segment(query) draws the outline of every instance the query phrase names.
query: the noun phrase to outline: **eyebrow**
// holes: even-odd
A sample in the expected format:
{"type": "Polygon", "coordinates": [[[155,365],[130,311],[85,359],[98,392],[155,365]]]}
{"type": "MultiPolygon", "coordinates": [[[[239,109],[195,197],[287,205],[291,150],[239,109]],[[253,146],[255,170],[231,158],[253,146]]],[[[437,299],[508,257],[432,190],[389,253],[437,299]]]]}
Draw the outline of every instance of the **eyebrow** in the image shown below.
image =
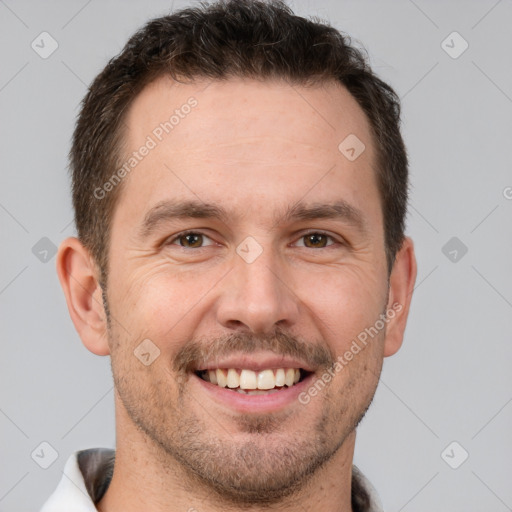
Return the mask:
{"type": "Polygon", "coordinates": [[[175,201],[165,200],[158,203],[147,212],[142,223],[139,233],[140,237],[144,239],[149,236],[164,222],[176,219],[198,218],[213,219],[217,219],[225,223],[228,221],[228,215],[224,208],[194,200],[184,201],[175,201]]]}
{"type": "MultiPolygon", "coordinates": [[[[176,201],[164,200],[152,207],[145,215],[139,230],[139,236],[144,240],[157,230],[160,225],[171,220],[195,218],[208,219],[215,219],[227,224],[228,220],[235,217],[226,210],[220,206],[198,200],[176,201]]],[[[320,203],[306,204],[301,200],[288,208],[283,215],[274,215],[273,229],[280,224],[301,220],[310,220],[325,219],[340,220],[356,228],[364,234],[367,230],[367,223],[362,211],[341,199],[331,203],[320,203]]]]}
{"type": "Polygon", "coordinates": [[[353,206],[344,200],[341,199],[332,203],[320,203],[306,204],[300,201],[288,209],[282,219],[276,218],[276,224],[290,222],[297,220],[309,220],[326,219],[341,220],[357,228],[363,232],[367,232],[367,224],[362,211],[353,206]]]}

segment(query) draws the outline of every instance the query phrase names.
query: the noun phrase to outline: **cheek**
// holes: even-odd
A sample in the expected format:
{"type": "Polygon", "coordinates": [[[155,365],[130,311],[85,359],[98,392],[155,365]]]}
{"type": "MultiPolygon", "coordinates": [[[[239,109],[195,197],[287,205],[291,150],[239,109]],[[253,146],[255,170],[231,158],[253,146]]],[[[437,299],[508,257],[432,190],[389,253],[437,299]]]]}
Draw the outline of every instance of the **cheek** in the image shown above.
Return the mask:
{"type": "Polygon", "coordinates": [[[373,326],[385,308],[387,296],[387,282],[383,277],[371,272],[371,268],[360,267],[345,265],[314,276],[314,286],[305,287],[296,294],[303,299],[309,310],[314,312],[316,322],[325,339],[329,341],[336,354],[344,352],[352,340],[356,338],[364,330],[373,326]]]}
{"type": "Polygon", "coordinates": [[[347,408],[354,407],[357,409],[368,405],[373,397],[378,383],[382,367],[383,355],[383,346],[384,332],[378,334],[373,338],[369,338],[363,343],[356,339],[349,344],[338,357],[338,361],[341,365],[334,380],[336,383],[334,387],[335,393],[339,393],[339,400],[346,404],[347,408]]]}
{"type": "Polygon", "coordinates": [[[183,294],[183,283],[172,275],[164,259],[158,262],[135,266],[125,272],[112,272],[110,284],[109,297],[112,303],[111,311],[116,312],[117,316],[135,329],[139,327],[143,329],[153,326],[157,327],[160,323],[165,322],[171,324],[174,317],[183,315],[187,294],[183,294]]]}
{"type": "Polygon", "coordinates": [[[179,349],[183,343],[189,340],[194,327],[200,320],[197,315],[204,310],[204,303],[205,299],[218,280],[217,274],[210,273],[186,272],[179,270],[170,269],[168,263],[163,261],[153,265],[147,265],[126,276],[126,282],[130,283],[122,292],[118,292],[117,308],[132,335],[136,335],[140,340],[148,338],[154,342],[163,353],[171,354],[179,349]]]}

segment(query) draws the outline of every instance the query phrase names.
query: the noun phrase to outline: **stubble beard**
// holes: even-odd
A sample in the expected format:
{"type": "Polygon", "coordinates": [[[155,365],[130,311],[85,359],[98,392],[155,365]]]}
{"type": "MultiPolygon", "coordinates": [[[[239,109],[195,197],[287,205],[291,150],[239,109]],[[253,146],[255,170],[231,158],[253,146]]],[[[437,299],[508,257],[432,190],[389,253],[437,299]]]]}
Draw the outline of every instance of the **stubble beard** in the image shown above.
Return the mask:
{"type": "Polygon", "coordinates": [[[298,495],[305,490],[313,475],[331,460],[364,416],[372,400],[374,392],[357,412],[351,407],[337,408],[337,400],[325,399],[322,413],[306,435],[285,435],[287,418],[283,415],[233,416],[234,436],[215,425],[222,436],[212,434],[213,417],[207,416],[204,420],[193,412],[186,393],[186,384],[182,388],[174,404],[169,402],[170,393],[156,386],[151,388],[141,384],[135,375],[129,371],[115,371],[113,366],[114,381],[118,395],[133,424],[144,434],[154,447],[154,455],[162,466],[185,478],[180,482],[196,494],[201,487],[204,494],[225,505],[270,505],[278,503],[294,494],[298,495]]]}
{"type": "MultiPolygon", "coordinates": [[[[364,365],[363,374],[339,391],[339,397],[326,395],[321,413],[306,436],[285,435],[287,414],[249,416],[233,415],[237,434],[231,435],[225,430],[222,437],[212,435],[211,424],[216,421],[209,416],[204,420],[193,413],[187,391],[186,380],[191,377],[183,373],[177,376],[175,390],[169,390],[166,380],[154,374],[152,382],[146,375],[149,368],[140,364],[130,351],[121,347],[129,345],[129,340],[120,340],[109,321],[108,331],[113,378],[117,394],[133,425],[151,441],[154,457],[165,470],[185,478],[179,484],[197,494],[199,486],[206,495],[227,506],[258,505],[263,506],[276,504],[291,496],[305,491],[312,477],[333,458],[365,415],[373,399],[381,369],[381,364],[373,370],[364,365]],[[365,393],[362,399],[349,400],[346,396],[356,396],[362,389],[365,393]],[[365,389],[360,383],[373,377],[375,381],[365,389]],[[174,403],[168,399],[177,394],[174,403]]],[[[322,393],[330,393],[326,388],[322,393]]]]}

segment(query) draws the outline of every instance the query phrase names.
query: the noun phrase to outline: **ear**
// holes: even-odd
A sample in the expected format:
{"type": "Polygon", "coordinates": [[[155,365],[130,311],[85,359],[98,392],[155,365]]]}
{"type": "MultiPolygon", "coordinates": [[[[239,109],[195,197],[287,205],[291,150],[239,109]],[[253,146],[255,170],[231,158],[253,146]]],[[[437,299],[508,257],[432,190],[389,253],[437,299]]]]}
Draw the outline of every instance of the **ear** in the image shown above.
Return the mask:
{"type": "Polygon", "coordinates": [[[99,355],[108,355],[110,351],[108,343],[106,315],[104,310],[102,298],[102,291],[98,281],[97,269],[92,257],[89,252],[77,238],[71,237],[63,241],[60,245],[57,256],[57,273],[64,292],[69,312],[74,325],[84,345],[93,353],[99,355]]]}
{"type": "Polygon", "coordinates": [[[413,243],[409,237],[406,237],[401,248],[397,253],[390,277],[388,304],[387,307],[389,322],[386,329],[386,336],[384,344],[384,356],[386,357],[394,354],[398,351],[402,344],[413,291],[417,273],[417,267],[413,243]]]}

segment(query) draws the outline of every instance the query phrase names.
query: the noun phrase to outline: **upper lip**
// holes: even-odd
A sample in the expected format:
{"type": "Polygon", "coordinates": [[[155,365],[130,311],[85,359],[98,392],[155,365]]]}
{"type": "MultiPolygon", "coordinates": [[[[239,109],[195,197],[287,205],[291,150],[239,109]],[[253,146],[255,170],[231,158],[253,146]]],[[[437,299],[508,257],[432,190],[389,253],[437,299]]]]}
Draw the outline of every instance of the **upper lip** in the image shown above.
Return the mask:
{"type": "Polygon", "coordinates": [[[261,371],[267,369],[290,368],[296,368],[311,372],[315,370],[310,365],[301,360],[285,356],[279,356],[275,354],[256,353],[254,354],[232,355],[223,357],[197,365],[196,371],[213,370],[221,368],[228,369],[230,368],[247,369],[255,371],[261,371]]]}

